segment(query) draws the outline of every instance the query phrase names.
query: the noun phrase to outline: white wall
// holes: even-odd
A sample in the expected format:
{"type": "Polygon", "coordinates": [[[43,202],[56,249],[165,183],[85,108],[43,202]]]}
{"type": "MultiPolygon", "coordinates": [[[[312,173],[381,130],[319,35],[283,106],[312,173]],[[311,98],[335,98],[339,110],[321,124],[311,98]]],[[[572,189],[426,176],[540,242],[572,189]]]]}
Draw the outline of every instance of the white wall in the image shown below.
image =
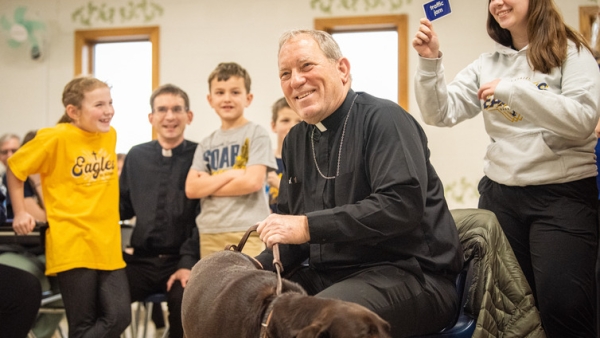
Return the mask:
{"type": "MultiPolygon", "coordinates": [[[[174,83],[188,92],[196,119],[186,131],[187,138],[197,141],[219,126],[219,119],[206,102],[207,76],[220,61],[236,61],[249,71],[253,81],[252,89],[255,99],[245,115],[250,119],[265,126],[269,131],[270,105],[282,95],[278,80],[276,55],[278,37],[283,31],[293,28],[312,28],[314,17],[389,14],[409,14],[409,41],[418,27],[418,19],[423,16],[422,4],[426,1],[405,0],[399,9],[391,10],[389,4],[393,0],[383,0],[384,5],[376,9],[366,9],[363,1],[358,2],[356,10],[343,9],[336,0],[331,15],[310,7],[311,0],[217,0],[145,0],[147,4],[156,3],[164,9],[163,14],[147,22],[140,17],[123,23],[117,15],[113,23],[92,20],[92,26],[87,26],[72,20],[72,15],[77,9],[90,3],[107,8],[127,7],[129,2],[139,4],[143,0],[0,0],[0,14],[11,20],[16,6],[27,6],[27,17],[35,15],[47,24],[45,57],[40,61],[32,61],[25,50],[8,48],[4,35],[0,35],[0,134],[11,132],[23,135],[30,130],[53,125],[62,114],[61,95],[63,87],[74,76],[74,31],[78,29],[156,25],[161,27],[160,83],[174,83]]],[[[424,126],[429,138],[432,161],[446,186],[450,207],[475,207],[477,198],[475,189],[482,172],[482,160],[488,139],[484,131],[481,116],[450,129],[446,129],[424,126]]],[[[492,43],[484,29],[488,2],[484,0],[451,0],[452,14],[439,20],[435,24],[444,52],[446,73],[449,79],[481,53],[491,49],[492,43]]],[[[568,24],[578,29],[578,7],[596,4],[594,0],[555,0],[568,24]]],[[[409,45],[410,96],[409,111],[420,119],[412,88],[412,78],[415,71],[417,54],[409,45]]],[[[145,115],[140,117],[140,123],[148,123],[145,115]]]]}

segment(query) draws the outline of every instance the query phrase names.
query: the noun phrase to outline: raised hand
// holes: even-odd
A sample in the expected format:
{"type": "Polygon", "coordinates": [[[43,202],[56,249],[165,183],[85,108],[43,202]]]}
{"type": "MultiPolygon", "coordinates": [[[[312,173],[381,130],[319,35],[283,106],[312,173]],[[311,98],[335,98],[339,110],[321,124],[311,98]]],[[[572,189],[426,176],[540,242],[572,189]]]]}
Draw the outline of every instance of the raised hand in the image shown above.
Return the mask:
{"type": "Polygon", "coordinates": [[[415,35],[414,39],[412,40],[412,44],[413,48],[417,51],[420,56],[426,58],[438,58],[440,46],[438,38],[433,28],[433,24],[429,20],[425,18],[420,18],[420,24],[419,29],[415,35]]]}

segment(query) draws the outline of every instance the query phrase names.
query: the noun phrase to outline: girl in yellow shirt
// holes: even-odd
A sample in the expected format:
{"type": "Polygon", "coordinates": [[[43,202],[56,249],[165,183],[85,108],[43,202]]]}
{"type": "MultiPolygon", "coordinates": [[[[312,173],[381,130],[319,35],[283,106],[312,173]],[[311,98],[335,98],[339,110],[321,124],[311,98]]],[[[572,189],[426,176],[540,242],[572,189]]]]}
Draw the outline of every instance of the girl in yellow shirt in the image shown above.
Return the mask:
{"type": "Polygon", "coordinates": [[[115,147],[116,143],[116,131],[110,125],[114,112],[110,90],[107,84],[92,77],[78,77],[67,84],[63,92],[63,102],[66,112],[61,121],[68,121],[49,128],[40,129],[35,138],[17,151],[8,161],[7,182],[12,201],[14,214],[13,227],[16,234],[26,234],[32,231],[35,225],[35,219],[25,211],[23,200],[23,183],[30,174],[39,173],[42,181],[42,190],[46,205],[49,228],[46,232],[46,275],[57,275],[69,325],[69,337],[118,337],[129,324],[131,316],[129,290],[122,257],[118,205],[119,194],[115,147]]]}

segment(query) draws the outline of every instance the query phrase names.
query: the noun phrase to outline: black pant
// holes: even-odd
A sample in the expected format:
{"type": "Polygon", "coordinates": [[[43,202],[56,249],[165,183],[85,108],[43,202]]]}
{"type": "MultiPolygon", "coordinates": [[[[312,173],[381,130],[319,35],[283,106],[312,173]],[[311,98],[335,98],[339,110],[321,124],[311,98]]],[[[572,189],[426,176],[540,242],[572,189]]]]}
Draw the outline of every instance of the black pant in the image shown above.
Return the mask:
{"type": "Polygon", "coordinates": [[[480,198],[479,207],[495,213],[531,288],[541,315],[543,327],[548,337],[564,338],[569,337],[596,337],[596,305],[595,266],[598,242],[597,201],[598,194],[595,177],[567,183],[520,187],[501,185],[484,176],[479,185],[480,198]]]}
{"type": "MultiPolygon", "coordinates": [[[[596,295],[597,305],[596,309],[597,315],[597,332],[599,332],[600,334],[600,243],[598,249],[598,254],[596,264],[596,295]]],[[[598,202],[598,216],[599,226],[600,224],[600,199],[598,202]]],[[[599,231],[599,235],[600,237],[600,233],[599,231]]],[[[600,232],[600,227],[599,230],[600,232]]]]}
{"type": "Polygon", "coordinates": [[[82,337],[90,338],[111,337],[118,337],[129,325],[131,321],[131,310],[129,292],[127,285],[127,278],[124,269],[109,271],[79,268],[61,272],[57,274],[62,297],[69,326],[69,338],[82,337]]]}
{"type": "Polygon", "coordinates": [[[42,295],[41,284],[35,276],[25,271],[12,267],[4,265],[0,265],[0,336],[8,338],[22,338],[26,337],[33,324],[39,309],[42,295]]]}
{"type": "MultiPolygon", "coordinates": [[[[183,330],[181,320],[181,304],[184,290],[180,282],[176,281],[172,286],[168,293],[165,287],[170,276],[178,270],[179,256],[153,257],[143,257],[124,253],[124,258],[127,264],[126,269],[132,301],[143,301],[147,296],[157,293],[166,293],[169,312],[168,320],[170,325],[169,332],[170,337],[175,338],[179,338],[183,337],[183,330]]],[[[156,310],[153,314],[153,319],[157,327],[163,326],[162,311],[159,306],[153,306],[156,310]]]]}
{"type": "Polygon", "coordinates": [[[384,265],[364,269],[349,275],[339,272],[318,272],[309,268],[303,268],[294,273],[290,279],[304,287],[308,294],[323,298],[338,299],[359,304],[371,310],[390,323],[392,336],[396,338],[435,333],[447,326],[453,319],[458,309],[458,298],[454,282],[444,277],[424,274],[424,280],[420,280],[414,275],[406,272],[396,266],[384,265]]]}

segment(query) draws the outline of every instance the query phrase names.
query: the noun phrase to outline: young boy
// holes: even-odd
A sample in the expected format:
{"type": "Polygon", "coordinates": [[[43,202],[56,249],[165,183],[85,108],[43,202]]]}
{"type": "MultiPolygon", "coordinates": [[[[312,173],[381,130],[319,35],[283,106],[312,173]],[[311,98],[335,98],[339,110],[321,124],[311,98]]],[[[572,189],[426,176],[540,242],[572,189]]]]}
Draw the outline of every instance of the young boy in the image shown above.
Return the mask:
{"type": "Polygon", "coordinates": [[[274,153],[275,155],[277,166],[277,170],[268,172],[269,198],[269,204],[272,212],[277,212],[277,200],[280,182],[283,170],[282,151],[283,142],[288,133],[291,128],[301,121],[301,118],[292,110],[284,97],[282,97],[273,104],[272,111],[271,127],[273,132],[277,134],[277,146],[274,153]]]}
{"type": "MultiPolygon", "coordinates": [[[[236,63],[220,63],[208,78],[209,87],[208,102],[221,119],[221,127],[203,140],[197,147],[191,168],[188,174],[185,187],[187,198],[201,198],[201,212],[196,220],[200,236],[201,257],[223,249],[228,244],[237,244],[247,229],[270,214],[265,190],[267,170],[276,170],[276,164],[270,144],[270,137],[264,128],[244,118],[244,109],[252,103],[253,96],[250,92],[251,80],[246,70],[236,63]]],[[[244,248],[245,253],[252,256],[257,255],[264,249],[264,245],[255,233],[249,239],[244,248]]]]}

